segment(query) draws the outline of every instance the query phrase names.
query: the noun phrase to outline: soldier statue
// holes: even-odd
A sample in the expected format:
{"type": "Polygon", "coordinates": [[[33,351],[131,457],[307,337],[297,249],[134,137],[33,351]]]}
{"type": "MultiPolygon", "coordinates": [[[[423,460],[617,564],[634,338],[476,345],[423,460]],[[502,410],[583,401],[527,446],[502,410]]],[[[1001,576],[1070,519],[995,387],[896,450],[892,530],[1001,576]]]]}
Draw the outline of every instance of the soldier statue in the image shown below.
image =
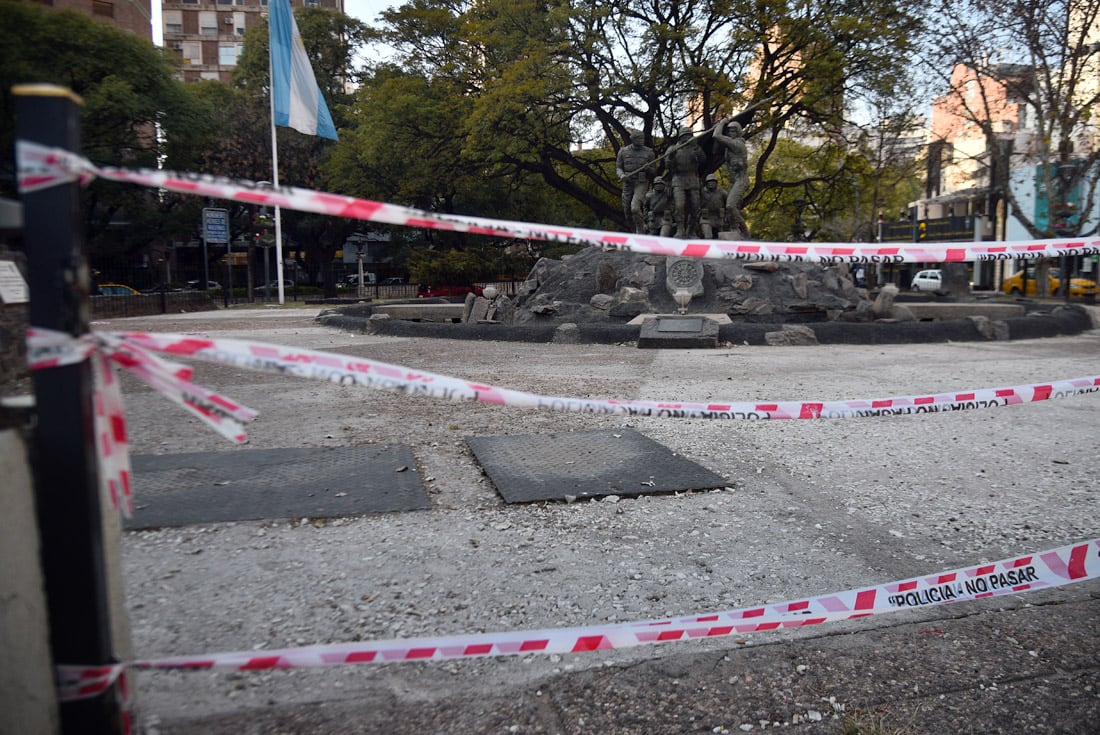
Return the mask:
{"type": "Polygon", "coordinates": [[[726,191],[718,187],[718,182],[716,174],[710,174],[706,176],[704,188],[702,195],[702,205],[700,217],[700,226],[703,237],[707,239],[715,239],[724,223],[727,195],[726,191]]]}
{"type": "Polygon", "coordinates": [[[645,214],[646,232],[653,235],[671,236],[673,228],[672,203],[672,195],[668,189],[663,176],[657,176],[653,182],[653,188],[647,195],[645,201],[645,214]]]}
{"type": "Polygon", "coordinates": [[[707,161],[707,155],[700,145],[695,141],[690,127],[680,127],[677,142],[668,155],[668,169],[672,179],[672,186],[676,217],[676,238],[688,238],[698,235],[696,230],[701,204],[701,188],[700,173],[707,161]]]}
{"type": "Polygon", "coordinates": [[[616,173],[622,184],[622,204],[628,227],[632,226],[634,232],[640,233],[645,231],[643,206],[649,187],[650,178],[654,172],[655,152],[644,144],[644,133],[639,130],[630,130],[630,144],[621,147],[616,156],[616,173]]]}
{"type": "Polygon", "coordinates": [[[739,232],[742,237],[748,237],[748,227],[740,209],[741,201],[748,186],[748,162],[747,149],[740,124],[725,117],[716,126],[713,139],[723,147],[724,151],[726,169],[729,179],[729,188],[725,207],[726,211],[726,223],[729,229],[739,232]],[[725,135],[721,132],[725,129],[725,135]]]}

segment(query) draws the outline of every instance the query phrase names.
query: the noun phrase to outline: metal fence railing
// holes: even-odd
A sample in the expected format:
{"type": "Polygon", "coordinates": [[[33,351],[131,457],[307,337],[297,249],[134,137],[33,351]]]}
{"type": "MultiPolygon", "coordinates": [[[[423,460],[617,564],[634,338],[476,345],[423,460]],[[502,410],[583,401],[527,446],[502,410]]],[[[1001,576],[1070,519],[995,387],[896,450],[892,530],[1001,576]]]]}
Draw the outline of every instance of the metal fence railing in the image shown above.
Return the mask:
{"type": "MultiPolygon", "coordinates": [[[[93,319],[145,316],[158,314],[201,311],[221,308],[225,299],[221,292],[212,290],[208,292],[194,290],[190,291],[173,291],[120,295],[95,295],[90,297],[90,314],[93,319]]],[[[420,285],[414,284],[374,284],[365,286],[363,296],[376,301],[391,300],[411,300],[420,297],[420,285]]],[[[522,281],[509,281],[479,282],[475,285],[483,288],[494,285],[501,295],[515,296],[522,281]]],[[[285,288],[284,295],[286,300],[293,301],[320,294],[321,290],[316,287],[285,288]]],[[[235,288],[229,303],[233,305],[247,303],[247,298],[244,288],[235,288]]],[[[337,296],[356,297],[356,289],[340,288],[337,296]]],[[[259,302],[264,300],[262,289],[254,289],[254,299],[259,302]]],[[[276,289],[271,288],[267,299],[272,301],[277,298],[276,289]]]]}
{"type": "Polygon", "coordinates": [[[89,297],[90,315],[93,319],[115,318],[152,315],[157,314],[215,310],[218,306],[207,292],[197,291],[185,291],[144,294],[122,295],[97,295],[89,297]]]}

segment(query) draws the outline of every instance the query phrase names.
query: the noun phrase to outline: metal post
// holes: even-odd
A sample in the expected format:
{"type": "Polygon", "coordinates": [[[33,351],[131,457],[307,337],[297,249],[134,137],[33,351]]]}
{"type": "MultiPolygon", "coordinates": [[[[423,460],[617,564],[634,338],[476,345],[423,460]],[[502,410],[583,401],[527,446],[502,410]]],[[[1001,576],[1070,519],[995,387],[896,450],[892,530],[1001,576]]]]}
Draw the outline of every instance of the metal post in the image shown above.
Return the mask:
{"type": "Polygon", "coordinates": [[[264,274],[263,279],[264,287],[264,301],[265,303],[269,301],[269,280],[270,276],[269,255],[269,247],[266,243],[263,248],[264,264],[264,274]]]}
{"type": "Polygon", "coordinates": [[[226,308],[231,300],[235,303],[233,295],[232,264],[233,260],[231,248],[231,239],[226,242],[226,263],[227,283],[226,308]]]}
{"type": "Polygon", "coordinates": [[[208,246],[207,240],[204,232],[202,239],[203,276],[203,281],[202,290],[208,292],[209,292],[210,277],[209,269],[208,246]]]}
{"type": "MultiPolygon", "coordinates": [[[[85,360],[79,364],[36,371],[33,376],[37,422],[33,442],[35,487],[53,662],[57,664],[100,666],[114,661],[98,476],[98,463],[94,443],[91,364],[85,360]]],[[[78,336],[88,332],[88,295],[90,283],[79,223],[79,185],[70,183],[24,194],[25,241],[34,245],[27,249],[30,298],[29,325],[51,329],[78,336]]],[[[67,89],[48,85],[15,86],[16,138],[80,153],[80,99],[67,89]]],[[[60,704],[62,733],[124,733],[118,690],[114,686],[103,695],[60,704]]]]}
{"type": "Polygon", "coordinates": [[[365,295],[363,262],[364,255],[362,249],[359,243],[356,243],[357,251],[357,268],[358,278],[357,297],[362,299],[365,295]]]}

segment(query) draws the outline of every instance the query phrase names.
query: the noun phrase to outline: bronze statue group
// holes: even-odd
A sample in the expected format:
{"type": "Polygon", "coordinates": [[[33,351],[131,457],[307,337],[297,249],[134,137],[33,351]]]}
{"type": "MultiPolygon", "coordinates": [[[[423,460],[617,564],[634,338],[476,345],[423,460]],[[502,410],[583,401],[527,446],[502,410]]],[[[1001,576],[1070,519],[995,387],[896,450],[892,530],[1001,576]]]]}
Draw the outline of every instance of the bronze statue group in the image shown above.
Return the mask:
{"type": "Polygon", "coordinates": [[[630,143],[620,148],[616,158],[616,174],[622,182],[622,206],[628,224],[634,232],[681,238],[701,237],[714,240],[722,231],[739,240],[748,237],[748,228],[740,210],[740,204],[748,185],[747,151],[740,124],[727,117],[715,124],[710,144],[712,151],[721,150],[730,186],[728,191],[719,188],[717,175],[705,172],[711,157],[688,127],[680,127],[675,143],[665,155],[658,159],[653,149],[644,145],[644,134],[637,130],[630,131],[630,143]],[[664,159],[665,174],[658,175],[660,160],[664,159]]]}

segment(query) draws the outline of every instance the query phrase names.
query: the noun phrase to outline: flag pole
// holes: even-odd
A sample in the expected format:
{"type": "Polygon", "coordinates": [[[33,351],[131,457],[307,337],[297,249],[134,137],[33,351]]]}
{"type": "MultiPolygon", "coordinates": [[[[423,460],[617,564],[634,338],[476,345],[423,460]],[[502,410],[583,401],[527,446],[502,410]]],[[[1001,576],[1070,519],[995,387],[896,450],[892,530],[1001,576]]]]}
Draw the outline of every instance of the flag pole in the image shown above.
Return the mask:
{"type": "MultiPolygon", "coordinates": [[[[274,208],[274,228],[278,303],[282,306],[285,302],[283,260],[282,250],[281,209],[277,204],[274,208]]],[[[272,149],[273,185],[276,191],[279,187],[279,172],[275,115],[275,96],[273,92],[274,80],[273,72],[272,55],[269,48],[269,82],[271,86],[269,95],[270,105],[270,120],[272,149]]],[[[265,273],[264,279],[269,276],[265,273]]]]}
{"type": "MultiPolygon", "coordinates": [[[[304,134],[338,140],[334,124],[317,82],[288,0],[269,0],[269,65],[271,109],[273,177],[274,187],[279,188],[279,178],[276,126],[291,127],[304,134]],[[279,58],[275,57],[275,47],[279,46],[279,58]]],[[[285,303],[281,219],[281,208],[274,206],[275,238],[279,304],[285,303]]]]}

